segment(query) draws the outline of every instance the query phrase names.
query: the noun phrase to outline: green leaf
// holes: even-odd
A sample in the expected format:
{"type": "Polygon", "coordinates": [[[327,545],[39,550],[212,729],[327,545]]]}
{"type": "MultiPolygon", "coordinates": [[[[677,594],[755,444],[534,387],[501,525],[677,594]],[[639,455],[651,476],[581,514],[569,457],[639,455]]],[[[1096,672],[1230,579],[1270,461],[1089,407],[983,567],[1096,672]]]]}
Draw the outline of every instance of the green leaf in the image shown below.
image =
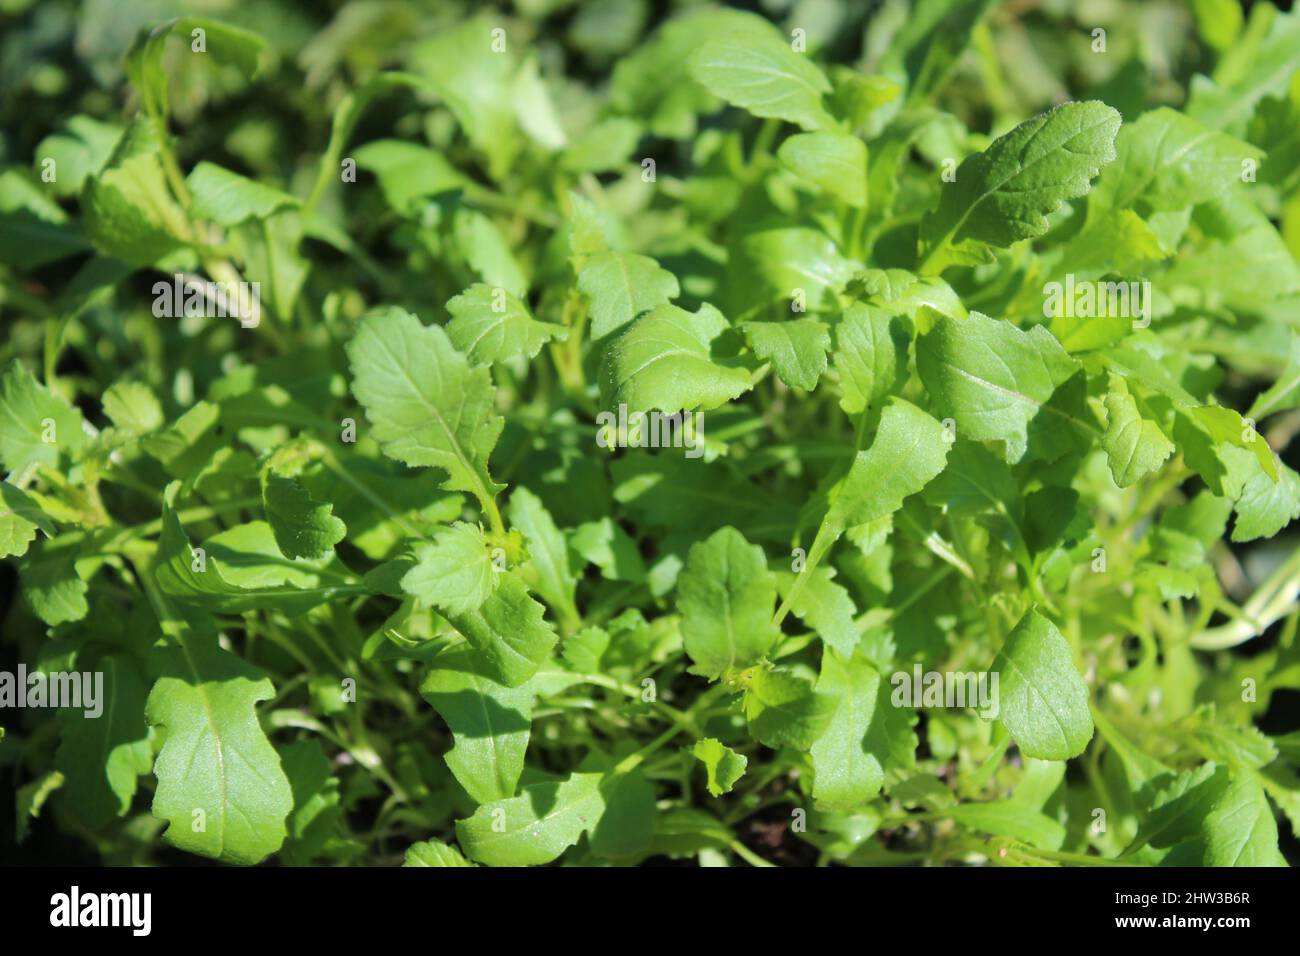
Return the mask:
{"type": "Polygon", "coordinates": [[[453,345],[475,365],[485,365],[519,356],[533,358],[549,340],[566,340],[568,333],[563,327],[534,319],[523,302],[502,289],[479,283],[447,302],[447,308],[453,317],[446,330],[453,345]]]}
{"type": "MultiPolygon", "coordinates": [[[[1223,83],[1213,83],[1200,76],[1194,77],[1191,83],[1191,95],[1187,104],[1187,114],[1208,126],[1218,129],[1227,129],[1245,120],[1263,96],[1282,92],[1300,64],[1300,16],[1275,14],[1265,37],[1240,45],[1231,70],[1216,71],[1216,79],[1223,83]]],[[[1267,17],[1252,18],[1252,29],[1256,18],[1262,23],[1270,23],[1267,17]]]]}
{"type": "Polygon", "coordinates": [[[15,809],[16,813],[15,842],[20,844],[25,841],[30,831],[31,821],[38,818],[45,804],[52,795],[60,789],[64,781],[62,774],[55,770],[50,770],[32,780],[15,791],[15,809]]]}
{"type": "Polygon", "coordinates": [[[452,215],[449,240],[456,251],[463,257],[468,268],[490,286],[503,288],[510,294],[521,297],[527,292],[528,284],[527,279],[505,236],[494,220],[476,210],[460,205],[452,215]]]}
{"type": "Polygon", "coordinates": [[[347,531],[345,524],[333,514],[333,504],[317,502],[296,479],[269,473],[262,484],[263,503],[267,518],[281,552],[288,558],[323,558],[332,553],[334,546],[344,539],[347,531]]]}
{"type": "Polygon", "coordinates": [[[1215,867],[1287,866],[1286,861],[1278,849],[1278,829],[1272,808],[1257,777],[1248,773],[1234,775],[1230,785],[1204,820],[1205,850],[1204,866],[1215,867]]]}
{"type": "Polygon", "coordinates": [[[153,765],[153,753],[144,716],[147,688],[135,662],[123,655],[113,654],[100,659],[94,668],[103,675],[103,692],[98,702],[100,713],[90,714],[74,708],[64,711],[64,726],[54,765],[64,775],[64,789],[77,815],[91,827],[99,828],[128,811],[137,788],[137,778],[148,773],[153,765]]]}
{"type": "Polygon", "coordinates": [[[621,330],[643,313],[669,302],[681,293],[676,276],[660,267],[656,261],[646,256],[617,251],[599,251],[587,257],[578,274],[577,287],[590,299],[591,337],[598,340],[621,330]]]}
{"type": "Polygon", "coordinates": [[[446,472],[444,489],[471,492],[485,507],[502,487],[491,480],[487,462],[504,422],[495,412],[495,394],[487,368],[472,368],[466,358],[453,347],[446,332],[438,326],[423,326],[413,315],[392,307],[368,313],[347,345],[353,379],[352,392],[365,408],[374,436],[388,456],[409,465],[436,467],[446,472]]]}
{"type": "Polygon", "coordinates": [[[1107,454],[1111,472],[1117,485],[1122,488],[1130,486],[1158,469],[1175,450],[1175,446],[1164,434],[1157,424],[1141,415],[1138,406],[1121,377],[1112,374],[1105,400],[1108,419],[1106,432],[1102,439],[1102,446],[1107,454]]]}
{"type": "Polygon", "coordinates": [[[895,398],[884,408],[878,429],[870,447],[857,453],[848,473],[832,491],[826,522],[837,534],[847,528],[879,520],[897,511],[906,498],[920,491],[943,470],[949,447],[942,426],[929,415],[904,400],[895,398]]]}
{"type": "Polygon", "coordinates": [[[695,314],[671,305],[661,305],[637,321],[613,343],[605,353],[602,369],[602,393],[607,409],[624,403],[630,411],[642,412],[653,409],[672,412],[700,407],[711,408],[733,399],[752,387],[750,374],[742,368],[727,367],[714,362],[710,356],[711,341],[726,328],[725,318],[706,302],[695,314]]]}
{"type": "Polygon", "coordinates": [[[161,674],[150,693],[146,707],[147,722],[165,732],[164,744],[153,765],[158,784],[152,807],[154,815],[169,824],[163,837],[180,849],[227,863],[256,864],[281,847],[287,833],[285,821],[293,807],[292,791],[277,754],[258,722],[256,704],[274,697],[272,682],[260,671],[218,646],[215,637],[178,637],[175,645],[156,650],[161,674]]]}
{"type": "Polygon", "coordinates": [[[519,64],[512,52],[514,45],[508,38],[505,52],[493,49],[495,20],[481,15],[450,29],[443,29],[413,48],[409,61],[413,70],[426,77],[440,98],[449,108],[472,145],[487,157],[489,174],[498,181],[503,177],[522,147],[519,125],[516,79],[519,64]]]}
{"type": "Polygon", "coordinates": [[[839,304],[836,293],[850,281],[860,265],[845,256],[827,233],[812,228],[765,223],[752,231],[747,231],[730,243],[727,280],[727,308],[736,315],[746,319],[763,310],[788,312],[801,292],[809,311],[826,310],[839,304]]]}
{"type": "Polygon", "coordinates": [[[526,488],[520,487],[512,491],[508,512],[511,525],[523,533],[528,547],[529,559],[521,572],[532,588],[571,625],[576,625],[581,619],[574,602],[577,580],[570,569],[565,538],[540,500],[526,488]]]}
{"type": "Polygon", "coordinates": [[[1261,152],[1248,144],[1210,128],[1170,108],[1160,107],[1146,113],[1121,129],[1115,141],[1116,160],[1101,174],[1090,198],[1108,217],[1116,210],[1130,208],[1140,200],[1150,211],[1168,211],[1188,208],[1215,198],[1241,179],[1243,159],[1261,159],[1261,152]]]}
{"type": "Polygon", "coordinates": [[[1049,760],[1065,760],[1082,753],[1094,733],[1089,707],[1089,693],[1074,666],[1070,645],[1050,621],[1031,609],[1006,639],[993,662],[991,670],[1000,675],[999,717],[1024,755],[1049,760]]]}
{"type": "Polygon", "coordinates": [[[832,567],[819,566],[806,576],[797,590],[793,586],[797,578],[791,574],[783,574],[779,576],[781,596],[790,602],[790,610],[821,637],[824,642],[845,656],[851,656],[859,640],[859,634],[855,619],[857,611],[849,592],[833,579],[835,572],[832,567]]]}
{"type": "Polygon", "coordinates": [[[160,157],[164,149],[163,134],[155,121],[141,115],[128,128],[101,172],[87,180],[81,199],[87,232],[96,246],[107,254],[135,266],[149,265],[176,249],[190,237],[190,228],[183,211],[170,192],[160,157]]]}
{"type": "Polygon", "coordinates": [[[453,735],[454,745],[445,756],[446,762],[459,783],[477,803],[485,803],[514,796],[522,770],[531,728],[534,691],[527,683],[511,689],[493,679],[483,658],[469,646],[461,645],[439,654],[431,664],[420,686],[420,692],[446,722],[453,735]]]}
{"type": "Polygon", "coordinates": [[[1043,814],[1027,810],[1023,804],[1013,800],[997,800],[960,804],[943,812],[959,824],[970,829],[989,834],[1009,837],[1042,849],[1058,851],[1066,840],[1066,829],[1057,821],[1043,814]]]}
{"type": "Polygon", "coordinates": [[[23,595],[39,618],[51,627],[84,619],[90,610],[87,600],[88,585],[79,573],[76,554],[68,545],[57,549],[45,548],[38,559],[27,564],[22,575],[23,595]]]}
{"type": "Polygon", "coordinates": [[[61,450],[73,455],[81,448],[85,440],[80,412],[37,382],[24,365],[14,360],[0,377],[0,465],[12,473],[22,472],[33,464],[57,469],[61,450]]]}
{"type": "Polygon", "coordinates": [[[841,390],[840,406],[847,414],[859,414],[889,394],[896,382],[906,377],[909,336],[904,320],[883,309],[855,302],[848,308],[835,328],[834,367],[839,377],[841,390]]]}
{"type": "Polygon", "coordinates": [[[784,119],[809,130],[832,129],[836,123],[824,108],[822,96],[831,92],[831,87],[823,72],[804,55],[796,53],[779,34],[730,35],[704,44],[689,58],[688,67],[695,80],[716,96],[757,116],[784,119]]]}
{"type": "Polygon", "coordinates": [[[922,272],[937,273],[946,263],[975,261],[965,247],[972,241],[1004,247],[1018,241],[1043,235],[1048,229],[1047,217],[1064,201],[1084,195],[1101,168],[1115,158],[1114,141],[1121,122],[1120,113],[1101,102],[1065,103],[1025,122],[993,142],[986,150],[966,158],[957,168],[954,182],[944,184],[938,208],[922,219],[920,234],[923,253],[922,272]]]}
{"type": "Polygon", "coordinates": [[[1272,537],[1300,516],[1300,474],[1284,464],[1278,464],[1279,475],[1276,481],[1261,470],[1253,474],[1245,484],[1234,505],[1236,519],[1231,537],[1234,543],[1272,537]]]}
{"type": "Polygon", "coordinates": [[[277,189],[239,175],[213,163],[199,162],[185,180],[192,197],[189,212],[195,218],[214,222],[226,227],[233,227],[251,219],[264,220],[284,209],[297,207],[300,203],[298,199],[277,189]]]}
{"type": "Polygon", "coordinates": [[[123,132],[123,127],[111,122],[104,122],[89,115],[76,115],[67,120],[61,131],[45,137],[36,147],[35,156],[54,160],[57,178],[52,185],[55,196],[70,197],[78,194],[88,177],[99,172],[112,153],[123,132]]]}
{"type": "Polygon", "coordinates": [[[168,112],[168,91],[170,83],[163,62],[167,38],[174,37],[188,47],[186,54],[191,57],[210,56],[218,62],[235,66],[247,81],[256,75],[265,41],[256,34],[221,21],[190,17],[172,19],[138,35],[127,54],[126,72],[140,95],[145,111],[158,120],[164,119],[168,112]],[[198,31],[202,31],[203,49],[198,48],[198,31]]]}
{"type": "Polygon", "coordinates": [[[1273,414],[1300,406],[1300,335],[1292,331],[1290,339],[1290,347],[1286,365],[1282,373],[1265,392],[1257,396],[1248,413],[1247,417],[1258,421],[1273,414]]]}
{"type": "Polygon", "coordinates": [[[374,74],[354,89],[346,93],[335,108],[331,123],[330,137],[325,151],[322,156],[312,191],[305,204],[308,209],[315,206],[329,186],[340,181],[340,165],[343,151],[362,116],[365,115],[372,100],[396,89],[420,88],[427,86],[425,80],[413,74],[396,71],[387,71],[374,74]]]}
{"type": "Polygon", "coordinates": [[[377,140],[365,144],[351,151],[358,168],[374,173],[388,205],[399,214],[415,216],[431,197],[465,187],[470,181],[450,163],[441,152],[422,145],[401,140],[377,140]]]}
{"type": "Polygon", "coordinates": [[[729,792],[744,773],[748,762],[746,757],[737,753],[716,739],[711,737],[697,740],[690,753],[705,765],[707,777],[707,789],[712,796],[717,797],[729,792]]]}
{"type": "Polygon", "coordinates": [[[843,655],[830,647],[823,651],[820,675],[816,687],[817,692],[836,702],[834,713],[826,732],[810,747],[814,773],[813,795],[819,807],[848,811],[860,807],[879,792],[884,781],[882,734],[886,701],[880,697],[881,675],[863,656],[843,655]]]}
{"type": "Polygon", "coordinates": [[[470,859],[492,866],[523,866],[549,863],[578,841],[582,834],[595,829],[605,810],[605,798],[601,788],[606,776],[600,773],[574,773],[565,781],[541,783],[526,787],[520,796],[483,805],[469,818],[455,823],[458,841],[470,859]]]}
{"type": "Polygon", "coordinates": [[[713,680],[757,664],[771,649],[780,635],[773,621],[777,577],[768,570],[762,549],[748,543],[738,531],[728,526],[692,546],[679,577],[677,609],[682,616],[682,633],[686,652],[694,663],[693,671],[713,680]]]}
{"type": "Polygon", "coordinates": [[[530,597],[524,584],[512,574],[502,573],[497,586],[479,608],[462,613],[446,612],[447,619],[483,656],[487,665],[486,675],[508,687],[518,687],[526,682],[550,656],[557,639],[551,625],[544,620],[544,608],[530,597]]]}
{"type": "Polygon", "coordinates": [[[1162,849],[1194,837],[1200,832],[1205,818],[1227,791],[1229,780],[1227,769],[1210,762],[1194,770],[1176,774],[1164,773],[1154,779],[1145,818],[1124,856],[1147,844],[1162,849]]]}
{"type": "Polygon", "coordinates": [[[606,517],[593,522],[588,522],[576,527],[570,537],[569,544],[575,554],[600,568],[602,576],[610,580],[627,581],[642,581],[645,576],[644,563],[636,542],[622,527],[610,518],[606,517]]]}
{"type": "Polygon", "coordinates": [[[743,328],[749,346],[760,359],[771,363],[775,372],[787,386],[812,392],[827,366],[827,352],[830,347],[830,335],[826,325],[814,319],[798,319],[779,322],[745,322],[743,328]]]}
{"type": "Polygon", "coordinates": [[[287,837],[279,856],[289,866],[308,865],[319,859],[330,859],[349,851],[356,844],[350,844],[344,835],[342,802],[338,778],[334,776],[331,764],[320,743],[304,738],[280,749],[282,769],[289,780],[294,797],[294,807],[287,821],[287,837]]]}
{"type": "Polygon", "coordinates": [[[0,171],[0,263],[21,270],[30,270],[85,251],[88,247],[87,239],[75,222],[71,221],[65,211],[34,182],[18,170],[0,171]]]}
{"type": "Polygon", "coordinates": [[[479,528],[466,522],[457,522],[450,527],[440,531],[431,543],[418,543],[414,552],[416,563],[401,579],[401,589],[427,605],[435,607],[448,614],[459,615],[470,614],[482,606],[492,594],[498,582],[498,573],[494,567],[487,540],[479,528]]]}
{"type": "Polygon", "coordinates": [[[751,735],[761,743],[774,748],[788,746],[806,752],[827,731],[835,714],[837,701],[833,697],[817,692],[811,682],[787,670],[760,667],[754,670],[743,699],[743,709],[751,735]]]}
{"type": "Polygon", "coordinates": [[[132,435],[143,435],[161,428],[165,421],[161,407],[156,396],[148,386],[137,382],[117,382],[105,392],[102,401],[104,412],[116,427],[132,435]]]}
{"type": "Polygon", "coordinates": [[[403,867],[470,867],[474,865],[465,859],[457,849],[437,840],[429,840],[411,845],[405,853],[403,867]]]}
{"type": "Polygon", "coordinates": [[[174,482],[165,493],[162,531],[152,574],[162,594],[183,605],[228,613],[265,608],[276,608],[298,614],[336,597],[367,592],[367,588],[354,582],[327,564],[290,560],[280,551],[269,523],[252,521],[208,538],[200,550],[193,547],[171,503],[179,486],[174,482]]]}
{"type": "Polygon", "coordinates": [[[829,132],[795,134],[784,141],[778,151],[778,157],[792,172],[854,208],[865,208],[867,204],[867,146],[855,136],[829,132]]]}
{"type": "Polygon", "coordinates": [[[8,481],[0,482],[0,558],[25,555],[38,529],[48,538],[54,537],[56,530],[54,523],[47,517],[38,503],[23,491],[8,481]]]}
{"type": "Polygon", "coordinates": [[[1028,425],[1037,417],[1055,414],[1047,404],[1054,391],[1075,373],[1079,367],[1044,326],[1035,326],[1027,333],[1008,322],[973,313],[966,320],[940,319],[929,333],[917,340],[917,368],[922,382],[934,401],[940,415],[955,419],[958,437],[977,441],[999,440],[1005,443],[1005,459],[1013,464],[1023,457],[1028,441],[1028,425]]]}

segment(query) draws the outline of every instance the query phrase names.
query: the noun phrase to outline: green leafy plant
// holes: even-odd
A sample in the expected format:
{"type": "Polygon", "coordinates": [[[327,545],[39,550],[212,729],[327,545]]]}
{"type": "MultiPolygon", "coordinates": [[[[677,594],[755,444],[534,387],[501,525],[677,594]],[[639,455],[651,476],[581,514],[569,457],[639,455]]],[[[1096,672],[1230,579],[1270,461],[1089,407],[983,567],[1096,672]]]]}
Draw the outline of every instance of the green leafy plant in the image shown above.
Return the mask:
{"type": "MultiPolygon", "coordinates": [[[[1300,815],[1300,548],[1295,434],[1300,428],[1300,17],[1262,5],[1156,3],[1175,23],[1154,40],[1138,4],[1111,5],[1102,24],[1076,22],[1051,6],[947,0],[781,7],[780,18],[688,4],[660,18],[644,1],[520,4],[516,14],[344,5],[329,22],[275,2],[217,21],[90,3],[89,37],[114,17],[118,42],[76,43],[79,72],[35,61],[0,106],[0,310],[6,331],[0,389],[0,545],[15,596],[4,618],[0,765],[12,779],[17,825],[6,843],[106,862],[448,866],[718,864],[1285,865],[1300,815]]],[[[21,0],[4,13],[6,40],[58,29],[21,0]]]]}

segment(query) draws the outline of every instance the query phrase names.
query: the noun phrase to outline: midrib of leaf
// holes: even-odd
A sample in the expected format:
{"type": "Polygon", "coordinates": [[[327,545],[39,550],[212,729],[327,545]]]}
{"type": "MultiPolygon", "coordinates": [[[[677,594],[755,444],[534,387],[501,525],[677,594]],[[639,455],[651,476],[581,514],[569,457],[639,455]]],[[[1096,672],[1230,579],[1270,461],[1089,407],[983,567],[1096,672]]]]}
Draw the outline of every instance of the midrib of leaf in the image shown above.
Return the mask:
{"type": "Polygon", "coordinates": [[[668,358],[679,356],[687,358],[700,359],[699,355],[682,348],[667,340],[650,338],[642,341],[646,344],[662,344],[668,346],[668,350],[657,353],[636,368],[627,375],[625,382],[630,382],[649,367],[668,358]]]}
{"type": "MultiPolygon", "coordinates": [[[[1100,433],[1094,426],[1061,410],[1052,408],[1049,403],[1050,399],[1040,402],[1025,394],[996,384],[957,366],[950,360],[936,355],[939,361],[973,383],[983,385],[1006,396],[1019,399],[1031,405],[1038,411],[1045,411],[1055,415],[1067,422],[1077,424],[1095,433],[1100,433]]],[[[994,350],[993,354],[1005,365],[1005,361],[994,350]]],[[[1012,371],[1012,378],[1016,377],[1012,371]]]]}
{"type": "Polygon", "coordinates": [[[1021,676],[1027,689],[1033,693],[1044,705],[1056,724],[1061,735],[1062,742],[1068,749],[1069,745],[1069,737],[1063,724],[1048,700],[1037,687],[1035,682],[1031,680],[1028,674],[1019,667],[1009,654],[1002,653],[1001,657],[1015,672],[1021,676]]]}
{"type": "Polygon", "coordinates": [[[490,333],[503,326],[506,322],[515,317],[512,313],[507,313],[496,319],[490,318],[481,332],[473,340],[465,351],[468,353],[472,353],[479,343],[490,333]]]}
{"type": "MultiPolygon", "coordinates": [[[[792,80],[813,94],[819,101],[823,93],[796,73],[777,68],[749,65],[740,65],[726,64],[727,68],[740,72],[745,72],[762,76],[770,76],[792,80]]],[[[760,80],[746,84],[739,84],[751,88],[766,81],[760,80]]],[[[759,56],[766,58],[766,52],[754,51],[759,56]]],[[[777,99],[783,99],[788,98],[789,94],[778,95],[777,99]]],[[[717,61],[709,61],[709,66],[718,66],[717,61]]]]}
{"type": "Polygon", "coordinates": [[[737,657],[736,641],[731,610],[732,603],[730,599],[731,567],[729,548],[723,551],[723,570],[722,607],[728,644],[728,660],[727,669],[733,668],[737,657]]]}
{"type": "MultiPolygon", "coordinates": [[[[1251,825],[1244,837],[1236,846],[1229,866],[1236,867],[1244,854],[1247,846],[1252,842],[1263,821],[1263,814],[1258,802],[1252,794],[1252,799],[1240,803],[1225,816],[1225,821],[1234,821],[1248,812],[1253,813],[1251,825]]],[[[1230,829],[1235,831],[1236,827],[1230,825],[1230,829]]]]}
{"type": "MultiPolygon", "coordinates": [[[[498,750],[496,728],[486,703],[488,695],[481,690],[483,682],[481,675],[474,673],[473,678],[473,684],[477,692],[474,696],[483,716],[485,726],[489,731],[488,737],[493,771],[493,776],[498,784],[504,784],[504,779],[501,775],[501,762],[498,750]]],[[[500,788],[504,790],[504,785],[500,788]]]]}
{"type": "MultiPolygon", "coordinates": [[[[184,628],[173,625],[171,635],[179,647],[194,682],[194,688],[203,706],[205,717],[216,747],[218,764],[218,778],[222,811],[218,824],[218,845],[222,853],[225,848],[225,817],[230,805],[225,768],[225,744],[217,728],[215,714],[203,680],[185,639],[184,628]]],[[[169,623],[177,620],[176,613],[159,590],[156,594],[157,606],[163,610],[169,623]]],[[[201,740],[192,751],[189,766],[191,770],[198,753],[201,740]]],[[[149,597],[154,597],[156,589],[146,588],[149,597]]]]}

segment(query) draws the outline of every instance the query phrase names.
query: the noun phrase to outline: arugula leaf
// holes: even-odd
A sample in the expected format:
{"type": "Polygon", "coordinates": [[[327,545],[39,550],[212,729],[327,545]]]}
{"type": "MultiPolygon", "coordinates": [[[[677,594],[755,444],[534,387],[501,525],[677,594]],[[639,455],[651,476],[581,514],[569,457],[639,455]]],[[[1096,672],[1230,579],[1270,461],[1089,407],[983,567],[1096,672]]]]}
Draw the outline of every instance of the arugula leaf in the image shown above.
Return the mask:
{"type": "Polygon", "coordinates": [[[529,561],[524,567],[523,572],[533,589],[560,614],[566,626],[572,626],[582,618],[575,605],[577,579],[570,570],[565,539],[540,500],[525,488],[520,487],[512,493],[508,512],[511,525],[523,533],[529,552],[529,561]]]}
{"type": "Polygon", "coordinates": [[[694,671],[713,681],[756,664],[768,653],[780,635],[772,620],[776,594],[776,577],[768,570],[761,548],[748,542],[735,528],[724,528],[691,547],[678,582],[678,610],[681,615],[684,646],[694,665],[694,671]]]}
{"type": "Polygon", "coordinates": [[[671,305],[660,306],[638,320],[620,336],[606,352],[602,369],[602,394],[607,408],[626,404],[630,411],[660,410],[670,412],[699,407],[711,408],[735,398],[752,387],[751,376],[743,368],[728,367],[715,363],[710,356],[711,343],[726,327],[726,321],[718,311],[706,303],[694,314],[671,305]]]}
{"type": "Polygon", "coordinates": [[[494,591],[498,582],[498,573],[493,564],[488,543],[480,529],[465,522],[457,522],[450,527],[439,532],[432,542],[417,545],[414,552],[415,564],[401,577],[401,588],[427,605],[437,607],[445,613],[459,615],[472,613],[484,604],[494,591]]]}
{"type": "Polygon", "coordinates": [[[477,802],[484,803],[513,796],[524,764],[532,718],[534,690],[526,683],[512,689],[492,679],[484,659],[466,645],[447,650],[434,659],[421,684],[420,691],[451,729],[455,742],[445,759],[456,779],[477,802]]]}
{"type": "Polygon", "coordinates": [[[992,664],[992,670],[1000,675],[1000,718],[1024,755],[1049,760],[1063,760],[1076,756],[1084,750],[1093,733],[1093,725],[1089,709],[1089,693],[1073,664],[1073,654],[1068,643],[1052,623],[1032,609],[1021,620],[1007,638],[992,664]]]}
{"type": "Polygon", "coordinates": [[[857,453],[847,475],[832,491],[826,524],[837,531],[879,520],[897,511],[907,497],[920,491],[943,470],[948,451],[948,444],[940,424],[920,409],[901,399],[895,398],[884,408],[876,435],[869,448],[857,453]]]}
{"type": "Polygon", "coordinates": [[[1040,237],[1048,228],[1047,216],[1064,201],[1086,194],[1100,169],[1116,157],[1114,143],[1121,121],[1120,113],[1101,102],[1066,103],[1023,123],[991,144],[988,149],[965,159],[956,169],[955,181],[943,190],[938,208],[922,220],[920,236],[922,247],[921,272],[935,274],[947,264],[980,261],[975,242],[1004,247],[1023,239],[1040,237]]]}
{"type": "Polygon", "coordinates": [[[823,132],[796,134],[786,139],[778,150],[778,158],[793,172],[825,192],[856,208],[865,208],[867,204],[867,147],[856,137],[836,133],[823,132]]]}
{"type": "Polygon", "coordinates": [[[352,391],[365,408],[376,438],[388,456],[410,465],[434,466],[447,473],[442,488],[473,493],[490,516],[496,513],[492,498],[503,486],[492,482],[487,462],[504,422],[494,412],[494,392],[488,370],[472,367],[439,326],[423,326],[415,317],[396,307],[368,313],[347,346],[352,372],[352,391]]]}
{"type": "Polygon", "coordinates": [[[599,251],[587,257],[578,273],[577,286],[591,301],[591,334],[594,339],[601,339],[623,329],[641,314],[667,303],[681,294],[677,278],[647,256],[615,251],[599,251]]]}
{"type": "Polygon", "coordinates": [[[545,343],[552,340],[564,341],[568,332],[560,326],[534,319],[524,303],[504,291],[479,282],[449,301],[446,307],[453,317],[446,330],[453,345],[476,365],[487,365],[521,355],[525,358],[533,358],[545,343]]]}
{"type": "Polygon", "coordinates": [[[12,362],[0,377],[0,465],[12,472],[21,472],[34,465],[57,468],[61,449],[75,455],[84,442],[80,413],[37,381],[22,363],[12,362]]]}
{"type": "Polygon", "coordinates": [[[810,130],[831,129],[836,123],[823,106],[823,96],[831,92],[831,86],[822,71],[778,36],[764,33],[729,36],[702,45],[689,59],[691,76],[714,95],[757,116],[784,119],[810,130]]]}
{"type": "Polygon", "coordinates": [[[827,730],[810,748],[814,771],[813,794],[819,805],[834,809],[852,810],[878,794],[884,781],[883,756],[880,737],[885,704],[881,697],[881,676],[875,668],[860,655],[843,655],[830,647],[823,652],[821,672],[816,685],[817,692],[837,702],[833,717],[827,730]]]}
{"type": "Polygon", "coordinates": [[[272,682],[261,672],[218,646],[214,636],[189,635],[159,653],[161,675],[150,692],[145,711],[150,724],[166,730],[164,744],[153,765],[158,782],[152,805],[154,815],[169,823],[164,835],[171,844],[188,852],[237,864],[255,864],[278,849],[286,837],[285,819],[293,808],[292,792],[278,757],[259,724],[255,704],[273,698],[272,682]]]}
{"type": "Polygon", "coordinates": [[[550,862],[598,824],[606,806],[602,785],[606,775],[599,773],[575,773],[559,783],[538,783],[526,788],[520,796],[481,805],[472,817],[455,823],[458,841],[472,860],[492,866],[538,865],[550,862]]]}
{"type": "Polygon", "coordinates": [[[402,867],[469,867],[474,865],[465,859],[457,849],[437,840],[427,840],[413,845],[407,849],[402,867]]]}
{"type": "Polygon", "coordinates": [[[692,755],[701,761],[706,767],[708,792],[715,798],[731,791],[735,784],[744,774],[747,764],[747,758],[737,753],[713,737],[697,740],[691,750],[692,755]]]}
{"type": "Polygon", "coordinates": [[[786,670],[759,667],[753,673],[743,698],[743,709],[751,735],[760,742],[772,747],[787,746],[806,751],[827,732],[836,711],[836,699],[817,690],[810,681],[786,670]]]}
{"type": "Polygon", "coordinates": [[[743,330],[750,348],[760,359],[770,362],[777,375],[789,386],[807,391],[814,389],[827,367],[827,352],[830,347],[830,336],[826,325],[814,319],[798,319],[781,322],[747,322],[743,324],[743,330]]]}
{"type": "Polygon", "coordinates": [[[834,367],[839,376],[842,393],[839,406],[847,413],[858,414],[890,392],[897,381],[905,376],[910,335],[903,321],[883,309],[855,302],[845,312],[841,320],[835,327],[834,367]]]}
{"type": "Polygon", "coordinates": [[[140,93],[145,111],[159,121],[167,117],[169,104],[168,95],[169,84],[163,63],[167,40],[172,37],[184,40],[196,53],[197,33],[203,35],[203,53],[209,53],[220,62],[236,67],[246,80],[251,80],[257,72],[265,41],[256,34],[221,21],[191,17],[184,17],[167,21],[151,30],[138,35],[126,57],[126,70],[135,89],[140,93]]]}
{"type": "Polygon", "coordinates": [[[21,556],[27,552],[28,547],[35,538],[38,528],[48,539],[55,535],[55,526],[34,499],[6,480],[0,484],[0,557],[21,556]]]}
{"type": "Polygon", "coordinates": [[[1073,375],[1079,367],[1044,326],[1035,326],[1027,333],[1008,322],[973,313],[964,321],[941,317],[929,333],[918,338],[916,366],[922,382],[936,404],[940,415],[954,418],[960,437],[981,441],[996,440],[1003,442],[1006,461],[1014,464],[1024,456],[1028,441],[1028,426],[1037,416],[1053,414],[1048,402],[1054,391],[1073,375]]]}
{"type": "Polygon", "coordinates": [[[277,545],[287,558],[321,558],[331,553],[335,545],[342,541],[347,531],[345,524],[333,514],[333,505],[315,501],[297,480],[270,473],[264,480],[262,492],[267,519],[275,535],[277,545]]]}
{"type": "Polygon", "coordinates": [[[478,608],[463,612],[446,611],[447,619],[485,659],[486,675],[510,688],[519,687],[527,681],[549,657],[557,639],[552,627],[544,618],[544,608],[530,597],[524,584],[512,574],[501,574],[497,586],[478,608]]]}
{"type": "Polygon", "coordinates": [[[209,220],[223,226],[232,227],[251,219],[264,220],[287,208],[298,207],[299,201],[290,195],[207,162],[199,162],[190,173],[185,182],[192,198],[189,213],[197,218],[209,220]]]}
{"type": "Polygon", "coordinates": [[[64,791],[88,826],[103,827],[112,817],[120,817],[128,811],[138,786],[138,778],[150,772],[154,758],[144,714],[148,688],[136,662],[124,655],[108,655],[96,664],[103,675],[103,687],[109,699],[98,701],[102,713],[95,715],[76,709],[67,711],[59,748],[55,755],[55,765],[64,778],[64,791]]]}
{"type": "Polygon", "coordinates": [[[1102,440],[1116,484],[1127,488],[1157,469],[1175,451],[1175,447],[1156,423],[1142,416],[1136,403],[1122,378],[1111,375],[1105,402],[1108,418],[1107,430],[1102,440]]]}

